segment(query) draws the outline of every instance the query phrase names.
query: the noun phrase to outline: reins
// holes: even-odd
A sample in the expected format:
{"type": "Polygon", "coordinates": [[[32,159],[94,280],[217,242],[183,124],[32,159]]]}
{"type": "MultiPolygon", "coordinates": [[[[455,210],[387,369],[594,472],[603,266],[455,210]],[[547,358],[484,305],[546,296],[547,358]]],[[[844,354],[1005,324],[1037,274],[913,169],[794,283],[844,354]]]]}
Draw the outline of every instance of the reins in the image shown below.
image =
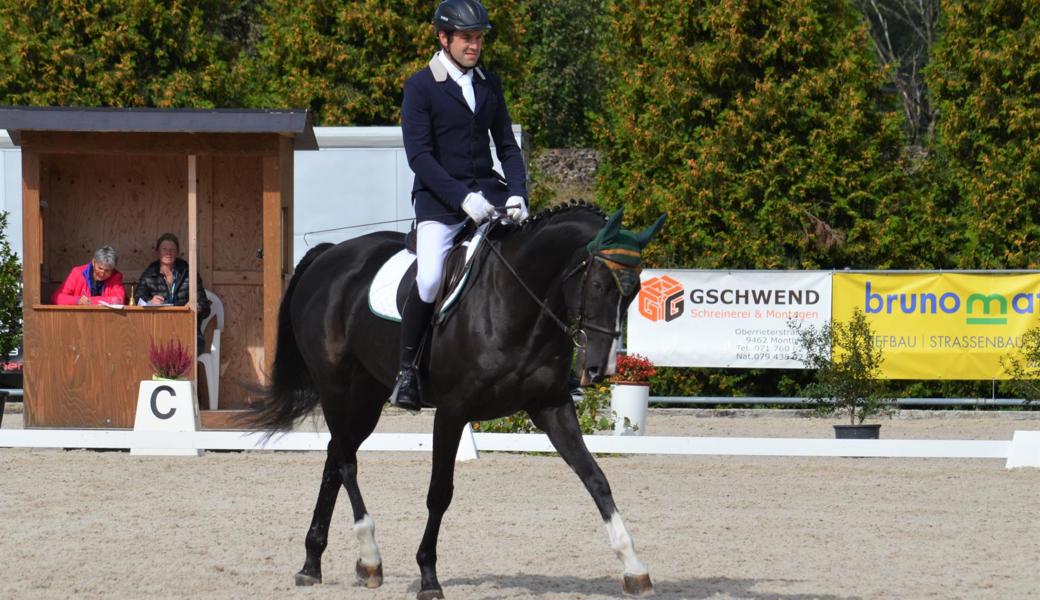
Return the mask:
{"type": "MultiPolygon", "coordinates": [[[[551,308],[534,293],[526,284],[508,260],[503,256],[495,243],[486,236],[484,240],[485,242],[523,289],[542,309],[564,333],[570,337],[574,336],[576,332],[572,331],[562,320],[555,315],[551,308]]],[[[489,234],[494,225],[489,228],[489,234]]]]}
{"type": "MultiPolygon", "coordinates": [[[[415,221],[414,217],[395,219],[371,222],[353,225],[310,231],[303,233],[303,239],[304,243],[309,246],[309,242],[307,236],[317,234],[328,233],[358,228],[369,227],[380,225],[393,224],[410,221],[415,221]]],[[[429,217],[435,219],[442,217],[455,216],[457,212],[446,212],[432,215],[429,217]]]]}
{"type": "Polygon", "coordinates": [[[613,262],[608,257],[590,252],[586,258],[573,268],[561,279],[561,283],[566,281],[584,269],[577,323],[571,326],[566,325],[553,311],[546,302],[539,298],[526,284],[511,264],[503,255],[495,243],[490,240],[490,232],[499,223],[496,219],[488,228],[488,235],[483,239],[521,287],[542,310],[559,328],[566,335],[571,338],[577,348],[584,348],[587,342],[587,337],[586,329],[609,335],[615,338],[620,337],[621,331],[602,327],[593,323],[585,323],[584,318],[588,279],[591,273],[593,259],[597,259],[607,262],[613,262]]]}

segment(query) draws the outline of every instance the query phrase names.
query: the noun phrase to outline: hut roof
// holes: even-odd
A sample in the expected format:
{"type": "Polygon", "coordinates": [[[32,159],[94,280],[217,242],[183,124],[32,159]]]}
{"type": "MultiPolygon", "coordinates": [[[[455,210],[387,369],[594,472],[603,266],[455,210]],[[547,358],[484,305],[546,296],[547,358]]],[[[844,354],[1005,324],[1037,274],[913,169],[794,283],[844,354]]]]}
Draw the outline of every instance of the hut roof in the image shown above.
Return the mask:
{"type": "Polygon", "coordinates": [[[20,144],[21,131],[42,131],[128,133],[191,133],[220,134],[265,133],[286,135],[293,138],[295,150],[318,150],[317,144],[307,111],[303,109],[274,110],[228,109],[96,108],[74,107],[0,107],[0,128],[7,129],[14,144],[20,144]]]}

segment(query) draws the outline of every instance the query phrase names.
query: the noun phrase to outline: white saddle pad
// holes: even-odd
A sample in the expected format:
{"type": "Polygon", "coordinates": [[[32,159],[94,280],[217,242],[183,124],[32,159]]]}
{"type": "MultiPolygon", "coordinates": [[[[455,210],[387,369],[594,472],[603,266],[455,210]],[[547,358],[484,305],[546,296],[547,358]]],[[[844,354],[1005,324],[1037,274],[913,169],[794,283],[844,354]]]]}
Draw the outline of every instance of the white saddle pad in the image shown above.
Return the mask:
{"type": "MultiPolygon", "coordinates": [[[[385,262],[375,276],[370,287],[368,300],[371,311],[379,317],[394,321],[400,322],[401,316],[397,306],[397,294],[402,278],[416,260],[416,256],[406,249],[402,249],[385,262]]],[[[462,277],[443,303],[441,310],[442,314],[450,308],[467,282],[473,257],[483,238],[483,231],[481,227],[470,240],[462,243],[467,247],[465,265],[462,277]]]]}

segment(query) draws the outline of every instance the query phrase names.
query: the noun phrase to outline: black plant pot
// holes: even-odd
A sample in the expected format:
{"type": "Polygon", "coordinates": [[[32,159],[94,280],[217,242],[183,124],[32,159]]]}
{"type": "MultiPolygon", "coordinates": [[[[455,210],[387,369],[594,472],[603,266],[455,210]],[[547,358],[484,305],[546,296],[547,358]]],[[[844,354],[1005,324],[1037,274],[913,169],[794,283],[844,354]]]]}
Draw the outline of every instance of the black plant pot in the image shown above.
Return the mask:
{"type": "Polygon", "coordinates": [[[834,425],[835,435],[836,439],[879,439],[879,431],[882,424],[864,424],[850,425],[834,425]]]}
{"type": "Polygon", "coordinates": [[[5,372],[0,374],[0,388],[9,389],[14,388],[19,389],[23,387],[23,374],[20,372],[5,372]]]}

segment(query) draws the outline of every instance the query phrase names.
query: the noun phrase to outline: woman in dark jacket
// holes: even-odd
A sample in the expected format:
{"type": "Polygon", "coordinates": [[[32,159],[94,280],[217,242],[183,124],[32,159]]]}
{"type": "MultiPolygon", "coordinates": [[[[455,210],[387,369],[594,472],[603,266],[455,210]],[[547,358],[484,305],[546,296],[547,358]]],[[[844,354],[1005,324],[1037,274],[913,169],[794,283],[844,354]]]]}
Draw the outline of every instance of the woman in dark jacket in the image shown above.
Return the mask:
{"type": "MultiPolygon", "coordinates": [[[[156,245],[157,260],[149,265],[139,278],[135,294],[138,304],[163,305],[173,305],[182,306],[187,305],[189,297],[189,287],[188,282],[189,266],[187,262],[179,257],[179,240],[173,233],[165,233],[158,238],[156,245]]],[[[197,279],[197,314],[199,323],[210,314],[210,305],[200,275],[197,279]]],[[[197,335],[198,349],[199,353],[204,352],[204,341],[200,330],[197,335]]]]}

